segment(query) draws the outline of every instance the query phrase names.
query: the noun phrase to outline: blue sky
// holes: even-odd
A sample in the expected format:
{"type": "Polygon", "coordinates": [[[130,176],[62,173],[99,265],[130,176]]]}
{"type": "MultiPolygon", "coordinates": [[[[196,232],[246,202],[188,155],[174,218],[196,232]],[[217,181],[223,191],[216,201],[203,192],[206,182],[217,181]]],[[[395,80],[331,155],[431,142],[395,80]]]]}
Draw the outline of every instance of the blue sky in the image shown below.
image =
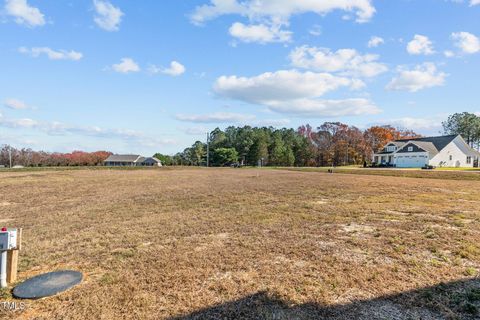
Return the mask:
{"type": "Polygon", "coordinates": [[[315,127],[326,121],[340,121],[364,128],[374,124],[389,124],[410,128],[427,135],[439,133],[441,121],[454,112],[479,112],[478,76],[480,68],[480,0],[242,0],[164,0],[160,1],[94,0],[61,1],[47,0],[0,0],[0,143],[49,151],[106,150],[121,153],[174,153],[205,137],[205,132],[217,127],[240,125],[294,127],[307,123],[315,127]]]}

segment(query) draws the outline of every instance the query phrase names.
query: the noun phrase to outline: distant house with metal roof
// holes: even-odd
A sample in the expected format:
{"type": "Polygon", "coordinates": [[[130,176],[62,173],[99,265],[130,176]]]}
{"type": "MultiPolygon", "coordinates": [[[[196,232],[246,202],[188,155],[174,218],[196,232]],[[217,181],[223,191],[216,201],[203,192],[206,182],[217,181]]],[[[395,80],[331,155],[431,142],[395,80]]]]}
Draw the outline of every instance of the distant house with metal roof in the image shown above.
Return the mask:
{"type": "Polygon", "coordinates": [[[419,168],[427,166],[442,167],[478,167],[480,155],[480,153],[469,146],[460,135],[449,135],[447,136],[429,137],[423,138],[396,140],[388,143],[380,150],[373,155],[373,162],[378,165],[382,165],[403,168],[419,168]]]}
{"type": "Polygon", "coordinates": [[[121,167],[161,167],[162,165],[161,161],[154,157],[145,157],[138,155],[120,155],[116,154],[114,155],[110,155],[104,162],[104,166],[121,167]]]}

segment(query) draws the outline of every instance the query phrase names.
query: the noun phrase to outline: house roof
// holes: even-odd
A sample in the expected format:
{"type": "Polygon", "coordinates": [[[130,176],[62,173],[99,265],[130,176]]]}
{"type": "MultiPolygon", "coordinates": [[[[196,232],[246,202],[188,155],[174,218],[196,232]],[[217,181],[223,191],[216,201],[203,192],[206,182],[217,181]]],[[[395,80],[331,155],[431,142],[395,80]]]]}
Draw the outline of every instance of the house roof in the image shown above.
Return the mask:
{"type": "MultiPolygon", "coordinates": [[[[424,142],[431,143],[435,148],[437,153],[441,151],[443,149],[457,137],[457,135],[446,135],[448,136],[427,137],[423,138],[409,139],[405,139],[397,140],[394,142],[406,143],[411,142],[420,143],[424,142]]],[[[417,145],[421,146],[420,144],[417,145]]]]}
{"type": "MultiPolygon", "coordinates": [[[[435,156],[437,154],[442,150],[458,136],[456,135],[446,135],[448,136],[426,137],[422,138],[406,139],[402,139],[389,142],[387,145],[393,144],[397,146],[397,150],[399,150],[407,144],[411,142],[415,144],[419,147],[429,152],[431,156],[435,156]]],[[[385,151],[383,149],[380,151],[375,154],[391,154],[396,152],[385,151]]]]}
{"type": "Polygon", "coordinates": [[[407,142],[408,141],[398,140],[396,141],[392,141],[387,145],[393,144],[399,148],[406,144],[407,142]]]}
{"type": "Polygon", "coordinates": [[[439,151],[432,142],[420,141],[412,141],[410,142],[416,145],[422,149],[428,152],[429,152],[430,157],[432,157],[438,154],[439,152],[439,151]]]}
{"type": "Polygon", "coordinates": [[[140,155],[111,155],[104,161],[107,162],[136,162],[140,157],[140,155]]]}
{"type": "MultiPolygon", "coordinates": [[[[406,141],[391,141],[385,146],[394,145],[399,149],[407,143],[406,141]]],[[[374,153],[377,154],[392,154],[396,152],[397,151],[384,151],[384,149],[383,149],[378,152],[374,153]]]]}

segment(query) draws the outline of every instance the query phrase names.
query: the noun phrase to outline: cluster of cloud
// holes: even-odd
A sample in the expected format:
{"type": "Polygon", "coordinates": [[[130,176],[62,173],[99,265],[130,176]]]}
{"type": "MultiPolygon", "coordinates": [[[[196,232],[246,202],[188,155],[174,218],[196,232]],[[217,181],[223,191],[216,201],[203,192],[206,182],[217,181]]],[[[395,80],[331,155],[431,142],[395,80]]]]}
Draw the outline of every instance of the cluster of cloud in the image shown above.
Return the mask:
{"type": "MultiPolygon", "coordinates": [[[[188,116],[187,120],[177,119],[180,121],[184,121],[192,123],[197,123],[204,124],[203,120],[197,121],[196,118],[204,119],[202,118],[212,118],[211,122],[207,123],[226,124],[230,124],[234,123],[238,125],[246,125],[262,127],[283,127],[288,126],[291,122],[291,120],[286,118],[272,119],[257,119],[257,117],[253,115],[240,115],[241,120],[234,116],[232,121],[229,117],[221,117],[219,118],[215,116],[217,113],[212,114],[194,115],[188,116]],[[243,121],[242,119],[246,118],[249,120],[243,121]]],[[[185,134],[190,135],[199,136],[211,131],[211,127],[210,129],[205,126],[194,126],[191,125],[187,126],[181,126],[176,128],[185,134]]],[[[177,118],[181,117],[183,115],[177,115],[177,118]]]]}
{"type": "Polygon", "coordinates": [[[480,5],[480,0],[450,0],[451,2],[458,3],[465,3],[463,2],[467,1],[471,7],[476,5],[480,5]]]}
{"type": "Polygon", "coordinates": [[[211,0],[210,4],[198,6],[190,16],[192,23],[199,25],[203,24],[208,21],[224,15],[239,15],[247,18],[250,21],[248,25],[236,21],[229,29],[231,35],[241,41],[248,42],[268,43],[273,42],[291,42],[292,32],[283,28],[290,26],[290,18],[294,15],[310,12],[323,16],[334,10],[342,10],[356,15],[356,21],[360,23],[369,21],[376,12],[371,0],[321,0],[315,1],[307,0],[285,1],[255,0],[247,0],[243,1],[233,0],[211,0]]]}
{"type": "Polygon", "coordinates": [[[23,101],[13,98],[9,98],[4,101],[4,106],[10,109],[18,110],[27,109],[34,109],[28,105],[23,101]]]}
{"type": "Polygon", "coordinates": [[[331,117],[374,114],[380,113],[380,109],[367,98],[325,99],[324,95],[341,90],[355,91],[363,89],[366,85],[362,78],[372,78],[388,71],[388,67],[379,61],[379,56],[370,54],[362,54],[353,49],[342,49],[335,51],[329,49],[309,46],[302,46],[293,49],[289,55],[290,64],[296,69],[267,72],[251,77],[243,77],[234,75],[218,77],[214,84],[213,90],[216,95],[223,98],[266,107],[270,111],[302,117],[331,117]]]}
{"type": "MultiPolygon", "coordinates": [[[[243,114],[227,112],[216,112],[208,114],[177,114],[175,118],[179,121],[186,122],[204,124],[233,124],[244,125],[265,126],[280,127],[288,125],[290,123],[290,119],[283,118],[277,119],[258,119],[256,115],[248,114],[243,114]]],[[[209,130],[203,126],[201,127],[194,127],[180,128],[180,130],[190,135],[196,135],[203,134],[209,130]]]]}
{"type": "Polygon", "coordinates": [[[407,47],[407,51],[409,54],[416,55],[431,55],[435,53],[432,42],[427,36],[421,35],[416,34],[413,39],[408,43],[407,47]]]}
{"type": "Polygon", "coordinates": [[[199,123],[242,123],[251,121],[257,118],[253,115],[249,115],[236,113],[224,112],[219,112],[215,113],[201,115],[195,115],[177,114],[176,119],[180,121],[199,123]]]}
{"type": "Polygon", "coordinates": [[[387,120],[381,122],[384,124],[388,124],[397,127],[402,128],[406,128],[419,131],[420,130],[437,132],[440,131],[442,121],[447,117],[442,115],[435,115],[429,118],[418,118],[406,117],[387,120]]]}
{"type": "Polygon", "coordinates": [[[3,127],[17,129],[30,129],[39,131],[51,135],[59,136],[70,135],[76,135],[101,138],[115,139],[119,139],[128,141],[146,146],[171,145],[176,144],[176,141],[170,139],[156,138],[134,130],[118,129],[108,129],[95,126],[80,126],[70,125],[60,122],[55,121],[49,122],[38,121],[30,118],[7,118],[0,113],[0,126],[3,127]]]}
{"type": "Polygon", "coordinates": [[[125,74],[134,72],[138,72],[141,70],[140,67],[133,59],[129,58],[122,58],[120,63],[111,65],[112,70],[119,73],[125,73],[125,74]]]}
{"type": "Polygon", "coordinates": [[[476,36],[475,35],[468,32],[456,32],[451,34],[451,38],[454,42],[454,44],[457,48],[461,50],[461,53],[466,54],[470,54],[479,53],[480,51],[480,39],[476,36]]]}
{"type": "Polygon", "coordinates": [[[176,61],[171,61],[170,66],[166,68],[153,65],[152,65],[148,68],[148,72],[152,74],[157,74],[159,73],[168,75],[173,76],[179,76],[185,73],[187,71],[186,70],[185,66],[180,63],[176,61]]]}
{"type": "MultiPolygon", "coordinates": [[[[166,68],[153,65],[149,66],[147,71],[151,74],[156,74],[160,73],[172,76],[179,76],[186,72],[185,66],[180,63],[176,61],[172,61],[169,67],[166,68]]],[[[110,67],[113,71],[126,74],[140,72],[141,70],[140,65],[131,58],[122,58],[119,64],[114,64],[110,67]]]]}
{"type": "Polygon", "coordinates": [[[325,100],[319,99],[325,94],[341,88],[358,89],[364,86],[362,81],[355,79],[333,75],[328,73],[302,72],[295,70],[281,70],[274,72],[268,72],[252,77],[222,76],[217,79],[214,85],[214,92],[221,97],[264,106],[275,112],[300,116],[310,116],[325,117],[364,114],[374,114],[380,111],[373,103],[365,99],[325,100]]]}
{"type": "Polygon", "coordinates": [[[254,42],[262,44],[270,43],[275,42],[291,42],[292,32],[287,30],[282,30],[279,25],[269,25],[265,24],[251,25],[246,25],[240,22],[236,22],[230,27],[229,31],[230,35],[239,40],[247,43],[254,42]]]}
{"type": "Polygon", "coordinates": [[[369,48],[374,48],[379,46],[380,45],[385,43],[385,40],[383,38],[376,36],[372,36],[368,42],[367,45],[369,48]]]}
{"type": "MultiPolygon", "coordinates": [[[[480,52],[480,40],[477,36],[473,34],[468,32],[463,31],[461,32],[454,32],[450,35],[450,39],[453,41],[453,45],[457,48],[457,53],[452,50],[445,50],[444,55],[449,58],[457,56],[473,54],[480,52]]],[[[433,43],[428,37],[424,35],[420,35],[416,34],[412,40],[407,44],[407,52],[412,55],[432,55],[436,53],[434,48],[433,43]]]]}
{"type": "MultiPolygon", "coordinates": [[[[5,5],[4,10],[7,15],[12,17],[16,23],[30,27],[36,27],[45,25],[46,23],[45,15],[37,8],[29,4],[27,0],[5,0],[5,5]]],[[[117,7],[107,0],[93,0],[93,7],[95,12],[94,21],[99,27],[107,31],[118,31],[124,13],[117,7]]]]}
{"type": "Polygon", "coordinates": [[[42,26],[46,24],[45,17],[43,13],[39,9],[28,4],[27,0],[6,0],[4,9],[6,14],[13,17],[17,24],[25,25],[29,27],[33,27],[42,26]]]}
{"type": "Polygon", "coordinates": [[[408,69],[404,67],[397,68],[398,76],[392,79],[392,81],[387,85],[387,89],[392,90],[405,90],[411,92],[416,92],[423,89],[444,85],[447,74],[438,70],[434,63],[424,63],[416,66],[412,69],[408,69]]]}
{"type": "Polygon", "coordinates": [[[68,60],[77,61],[83,59],[83,54],[72,50],[71,51],[63,50],[54,50],[48,47],[35,47],[31,48],[21,47],[18,50],[20,53],[29,55],[36,58],[43,54],[47,56],[51,60],[68,60]]]}
{"type": "Polygon", "coordinates": [[[104,0],[93,0],[93,3],[95,11],[94,22],[101,28],[105,30],[110,32],[119,30],[119,26],[124,15],[120,8],[116,7],[108,1],[104,0]]]}
{"type": "Polygon", "coordinates": [[[300,68],[324,72],[339,72],[343,75],[358,77],[364,77],[369,78],[374,77],[387,71],[388,67],[384,64],[378,62],[379,56],[371,54],[362,55],[354,49],[343,49],[333,52],[327,48],[322,48],[303,46],[295,49],[291,52],[289,57],[293,66],[300,68]]]}

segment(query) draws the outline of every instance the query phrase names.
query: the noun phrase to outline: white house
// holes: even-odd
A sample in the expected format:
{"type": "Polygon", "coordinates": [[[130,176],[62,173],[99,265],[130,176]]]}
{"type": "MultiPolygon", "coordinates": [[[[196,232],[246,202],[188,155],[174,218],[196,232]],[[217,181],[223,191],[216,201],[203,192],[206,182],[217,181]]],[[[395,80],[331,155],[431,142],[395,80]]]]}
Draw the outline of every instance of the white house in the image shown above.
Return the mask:
{"type": "Polygon", "coordinates": [[[162,165],[161,161],[154,157],[145,157],[138,155],[110,155],[104,162],[104,166],[130,166],[128,167],[140,166],[144,167],[145,166],[152,167],[156,166],[161,167],[162,165]]]}
{"type": "Polygon", "coordinates": [[[442,167],[478,167],[480,153],[469,146],[460,135],[450,135],[448,136],[430,137],[424,138],[399,140],[391,141],[380,150],[373,155],[373,164],[404,168],[419,168],[427,166],[442,167]]]}

